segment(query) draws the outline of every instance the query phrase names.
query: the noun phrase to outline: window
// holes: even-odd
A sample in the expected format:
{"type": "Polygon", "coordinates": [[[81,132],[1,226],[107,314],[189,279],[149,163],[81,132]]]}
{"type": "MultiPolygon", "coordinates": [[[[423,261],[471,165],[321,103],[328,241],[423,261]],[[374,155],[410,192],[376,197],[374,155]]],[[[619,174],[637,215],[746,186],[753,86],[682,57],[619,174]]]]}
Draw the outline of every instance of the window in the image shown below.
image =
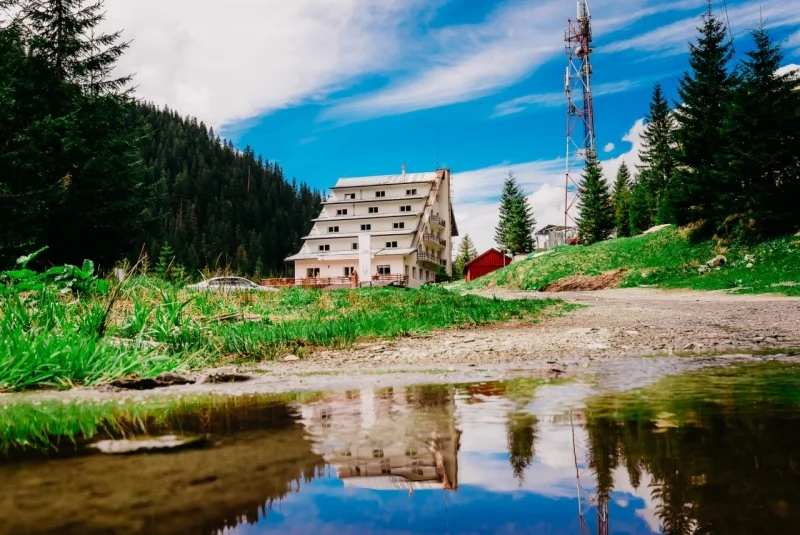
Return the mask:
{"type": "Polygon", "coordinates": [[[337,216],[346,215],[348,214],[348,209],[338,209],[337,212],[337,216]]]}
{"type": "Polygon", "coordinates": [[[307,272],[306,276],[311,278],[315,278],[319,276],[320,272],[320,268],[307,268],[307,272]]]}
{"type": "Polygon", "coordinates": [[[355,200],[356,198],[356,194],[354,193],[345,193],[345,197],[344,195],[345,200],[355,200]]]}
{"type": "Polygon", "coordinates": [[[331,233],[338,233],[339,231],[339,226],[330,226],[332,227],[328,227],[328,232],[331,233]]]}
{"type": "Polygon", "coordinates": [[[387,275],[391,274],[391,266],[389,265],[379,265],[377,268],[379,276],[380,275],[387,275]]]}
{"type": "Polygon", "coordinates": [[[412,276],[415,280],[417,277],[417,269],[416,267],[412,267],[412,276]]]}
{"type": "Polygon", "coordinates": [[[371,224],[362,224],[361,227],[361,231],[370,231],[371,229],[371,224]]]}
{"type": "Polygon", "coordinates": [[[344,270],[344,276],[347,277],[351,276],[354,272],[355,274],[355,268],[353,267],[345,267],[344,270]]]}
{"type": "Polygon", "coordinates": [[[409,196],[416,195],[417,193],[417,189],[407,189],[406,191],[406,195],[409,196]]]}
{"type": "Polygon", "coordinates": [[[368,209],[368,213],[373,214],[379,213],[378,212],[378,207],[369,207],[368,209]]]}
{"type": "Polygon", "coordinates": [[[400,209],[401,212],[411,212],[411,206],[409,205],[404,205],[406,206],[401,206],[400,209]]]}
{"type": "Polygon", "coordinates": [[[330,245],[328,244],[324,245],[319,245],[319,251],[329,251],[330,249],[330,245]]]}
{"type": "Polygon", "coordinates": [[[397,248],[397,241],[392,241],[390,242],[386,242],[386,248],[397,248]]]}
{"type": "Polygon", "coordinates": [[[356,242],[354,243],[352,243],[352,250],[358,250],[359,248],[358,243],[356,242]]]}
{"type": "Polygon", "coordinates": [[[384,191],[376,191],[375,193],[375,197],[378,198],[384,198],[386,192],[384,191]]]}
{"type": "Polygon", "coordinates": [[[393,224],[393,228],[396,229],[404,229],[405,227],[405,223],[403,222],[396,222],[393,224]]]}

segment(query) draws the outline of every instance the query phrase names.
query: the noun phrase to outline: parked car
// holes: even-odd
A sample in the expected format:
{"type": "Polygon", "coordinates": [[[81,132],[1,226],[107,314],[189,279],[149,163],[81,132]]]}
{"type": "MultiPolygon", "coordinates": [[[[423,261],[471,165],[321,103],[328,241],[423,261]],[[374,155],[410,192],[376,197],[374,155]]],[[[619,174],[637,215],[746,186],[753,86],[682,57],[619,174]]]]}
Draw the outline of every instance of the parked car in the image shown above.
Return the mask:
{"type": "Polygon", "coordinates": [[[259,291],[275,291],[275,289],[261,286],[245,278],[239,277],[215,277],[186,287],[189,289],[201,290],[231,292],[236,291],[248,291],[252,290],[259,291]]]}

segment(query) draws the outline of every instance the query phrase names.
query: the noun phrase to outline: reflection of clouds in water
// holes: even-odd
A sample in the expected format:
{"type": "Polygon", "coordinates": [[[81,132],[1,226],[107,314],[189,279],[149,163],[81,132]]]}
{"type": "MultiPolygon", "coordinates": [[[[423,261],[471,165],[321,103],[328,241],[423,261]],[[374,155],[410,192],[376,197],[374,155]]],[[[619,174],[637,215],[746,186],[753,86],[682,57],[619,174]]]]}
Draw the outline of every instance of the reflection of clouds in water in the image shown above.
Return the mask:
{"type": "MultiPolygon", "coordinates": [[[[459,457],[459,481],[464,485],[474,485],[491,492],[506,493],[532,493],[550,498],[576,498],[575,461],[573,446],[573,434],[568,417],[569,409],[580,410],[586,397],[594,391],[591,385],[570,383],[565,385],[544,385],[536,390],[535,398],[525,405],[525,411],[536,415],[538,419],[534,449],[535,456],[533,465],[527,469],[522,485],[514,476],[508,458],[504,419],[513,406],[509,401],[501,398],[486,398],[483,403],[474,405],[459,403],[457,409],[459,425],[463,432],[459,457]]],[[[613,473],[614,481],[613,499],[620,508],[632,508],[636,517],[641,518],[652,532],[660,533],[660,523],[656,514],[657,503],[650,495],[651,476],[643,472],[641,484],[638,489],[634,489],[626,469],[619,466],[613,473]]],[[[575,443],[583,488],[594,487],[595,479],[586,462],[587,432],[580,424],[580,420],[577,416],[574,429],[575,443]]]]}

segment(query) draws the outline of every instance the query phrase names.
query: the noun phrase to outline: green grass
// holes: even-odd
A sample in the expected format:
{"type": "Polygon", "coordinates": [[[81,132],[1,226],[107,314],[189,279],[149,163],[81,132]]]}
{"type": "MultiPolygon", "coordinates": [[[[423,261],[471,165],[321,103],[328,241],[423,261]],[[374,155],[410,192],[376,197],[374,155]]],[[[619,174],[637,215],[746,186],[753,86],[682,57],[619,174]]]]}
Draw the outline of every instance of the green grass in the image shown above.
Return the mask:
{"type": "Polygon", "coordinates": [[[515,289],[536,290],[566,277],[580,274],[594,276],[623,267],[629,270],[622,282],[622,287],[653,286],[667,288],[683,288],[699,290],[729,290],[751,293],[769,292],[800,296],[800,238],[792,235],[755,245],[728,245],[725,249],[713,242],[691,243],[683,230],[670,228],[650,235],[610,240],[590,246],[561,246],[552,253],[517,263],[470,283],[466,288],[479,288],[497,286],[515,289]],[[729,263],[720,269],[700,274],[698,268],[719,253],[724,253],[729,263]],[[753,267],[748,269],[745,255],[754,255],[753,267]],[[798,283],[793,287],[782,283],[798,283]]]}
{"type": "Polygon", "coordinates": [[[126,283],[110,312],[104,336],[97,335],[109,297],[108,292],[77,297],[46,288],[23,293],[5,292],[0,297],[0,391],[13,391],[40,386],[64,388],[74,385],[93,385],[125,376],[151,377],[165,371],[184,372],[222,363],[251,363],[278,358],[288,353],[303,354],[314,348],[345,348],[360,340],[421,334],[449,327],[473,326],[516,319],[532,321],[558,302],[552,300],[508,301],[461,295],[437,287],[417,290],[388,288],[330,291],[291,289],[278,292],[247,292],[239,293],[191,292],[150,277],[136,277],[126,283]],[[259,321],[216,321],[217,315],[239,313],[261,316],[259,321]]]}
{"type": "Polygon", "coordinates": [[[243,426],[237,421],[242,421],[250,427],[263,427],[263,419],[269,416],[270,408],[294,402],[313,402],[321,397],[319,392],[294,392],[296,393],[244,396],[198,395],[178,398],[150,397],[143,401],[125,400],[64,402],[52,400],[14,403],[0,406],[0,459],[13,453],[21,453],[58,451],[65,454],[75,450],[84,443],[98,437],[131,438],[142,435],[157,435],[164,432],[179,433],[183,432],[204,433],[243,426]]]}

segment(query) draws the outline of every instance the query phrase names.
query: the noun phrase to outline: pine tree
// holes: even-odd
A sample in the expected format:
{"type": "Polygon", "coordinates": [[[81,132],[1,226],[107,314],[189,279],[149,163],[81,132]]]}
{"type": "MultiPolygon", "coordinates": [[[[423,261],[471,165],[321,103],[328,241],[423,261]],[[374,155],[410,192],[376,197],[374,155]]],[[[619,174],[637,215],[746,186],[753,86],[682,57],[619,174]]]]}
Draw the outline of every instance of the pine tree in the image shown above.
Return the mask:
{"type": "Polygon", "coordinates": [[[458,277],[462,275],[466,264],[477,256],[477,251],[469,235],[465,234],[459,244],[456,259],[454,263],[454,275],[458,277]]]}
{"type": "Polygon", "coordinates": [[[629,227],[630,235],[633,236],[640,234],[652,226],[652,221],[650,216],[651,204],[649,196],[649,189],[645,182],[640,175],[639,179],[631,186],[629,213],[629,227]]]}
{"type": "Polygon", "coordinates": [[[509,459],[513,474],[521,487],[524,482],[524,475],[527,469],[532,465],[535,454],[536,433],[538,422],[537,418],[529,413],[515,412],[507,415],[506,429],[507,433],[507,447],[509,459]]]}
{"type": "Polygon", "coordinates": [[[678,149],[675,154],[677,170],[674,183],[669,186],[671,207],[678,223],[683,224],[701,219],[713,224],[722,221],[732,204],[734,191],[732,182],[719,166],[720,150],[726,143],[723,125],[726,114],[725,104],[730,99],[733,81],[727,67],[733,52],[725,24],[712,13],[712,2],[708,0],[707,10],[698,29],[700,34],[696,44],[690,44],[689,62],[692,72],[685,72],[680,80],[679,93],[682,102],[676,107],[675,114],[677,125],[673,135],[678,149]]]}
{"type": "Polygon", "coordinates": [[[640,175],[648,191],[650,219],[659,223],[671,222],[671,214],[665,193],[669,182],[675,171],[675,157],[672,145],[672,132],[674,124],[667,101],[663,94],[660,83],[656,83],[654,87],[648,113],[645,117],[645,129],[641,137],[642,143],[642,148],[639,153],[642,163],[639,167],[640,175]]]}
{"type": "Polygon", "coordinates": [[[756,48],[747,53],[740,66],[739,81],[729,105],[724,131],[728,141],[724,151],[724,161],[727,165],[729,174],[735,179],[738,193],[734,209],[755,221],[759,233],[781,232],[800,222],[796,203],[800,196],[800,124],[795,115],[800,108],[800,73],[776,74],[784,59],[780,43],[775,43],[762,24],[751,33],[756,48]]]}
{"type": "Polygon", "coordinates": [[[524,193],[517,183],[513,173],[509,172],[504,184],[503,191],[501,195],[499,220],[496,228],[495,239],[496,243],[513,254],[531,252],[534,248],[533,238],[532,234],[536,223],[532,209],[524,193]]]}
{"type": "Polygon", "coordinates": [[[630,236],[630,223],[631,181],[630,172],[625,162],[621,163],[615,181],[612,199],[613,200],[615,216],[615,225],[617,237],[626,237],[630,236]]]}
{"type": "Polygon", "coordinates": [[[578,237],[580,242],[586,245],[592,244],[607,239],[614,230],[614,211],[607,182],[603,179],[602,170],[595,155],[591,155],[586,161],[583,177],[580,186],[580,196],[578,202],[578,237]]]}

